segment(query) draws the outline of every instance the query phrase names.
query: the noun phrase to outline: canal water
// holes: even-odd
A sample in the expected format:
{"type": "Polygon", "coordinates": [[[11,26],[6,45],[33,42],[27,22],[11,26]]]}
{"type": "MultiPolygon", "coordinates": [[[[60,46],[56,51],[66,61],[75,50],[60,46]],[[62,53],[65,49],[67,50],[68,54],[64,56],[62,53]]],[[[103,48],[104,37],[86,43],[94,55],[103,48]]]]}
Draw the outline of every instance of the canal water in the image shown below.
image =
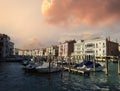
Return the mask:
{"type": "Polygon", "coordinates": [[[110,63],[109,66],[109,73],[108,77],[104,72],[91,73],[89,77],[80,76],[80,75],[73,74],[66,72],[64,72],[62,77],[61,78],[61,73],[45,74],[41,74],[33,72],[26,72],[21,68],[23,67],[20,63],[8,62],[4,62],[0,63],[0,91],[120,91],[120,75],[117,74],[117,64],[110,63]]]}

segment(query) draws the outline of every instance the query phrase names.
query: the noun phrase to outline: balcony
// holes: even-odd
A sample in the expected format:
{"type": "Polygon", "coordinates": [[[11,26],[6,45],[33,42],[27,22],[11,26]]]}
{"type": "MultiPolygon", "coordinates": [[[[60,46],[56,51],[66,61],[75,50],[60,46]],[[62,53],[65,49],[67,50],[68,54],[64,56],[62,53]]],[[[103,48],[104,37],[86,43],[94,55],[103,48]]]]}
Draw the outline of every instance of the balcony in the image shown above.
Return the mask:
{"type": "Polygon", "coordinates": [[[88,49],[95,48],[95,44],[89,43],[91,44],[86,44],[85,47],[86,48],[88,49]]]}
{"type": "Polygon", "coordinates": [[[92,50],[88,50],[84,52],[87,54],[92,54],[96,53],[92,50]]]}

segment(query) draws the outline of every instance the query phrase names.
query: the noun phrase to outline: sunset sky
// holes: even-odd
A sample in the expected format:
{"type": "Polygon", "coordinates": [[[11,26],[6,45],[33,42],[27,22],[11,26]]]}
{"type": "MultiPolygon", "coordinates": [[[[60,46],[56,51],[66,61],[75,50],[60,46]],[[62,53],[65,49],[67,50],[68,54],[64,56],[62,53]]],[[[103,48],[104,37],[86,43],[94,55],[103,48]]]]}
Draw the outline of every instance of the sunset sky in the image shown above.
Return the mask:
{"type": "Polygon", "coordinates": [[[15,47],[23,49],[32,48],[37,48],[44,47],[56,44],[65,40],[74,39],[87,39],[97,37],[106,37],[110,36],[112,40],[116,40],[117,39],[120,43],[120,0],[0,0],[0,33],[2,33],[6,34],[10,36],[12,41],[15,43],[15,47]]]}

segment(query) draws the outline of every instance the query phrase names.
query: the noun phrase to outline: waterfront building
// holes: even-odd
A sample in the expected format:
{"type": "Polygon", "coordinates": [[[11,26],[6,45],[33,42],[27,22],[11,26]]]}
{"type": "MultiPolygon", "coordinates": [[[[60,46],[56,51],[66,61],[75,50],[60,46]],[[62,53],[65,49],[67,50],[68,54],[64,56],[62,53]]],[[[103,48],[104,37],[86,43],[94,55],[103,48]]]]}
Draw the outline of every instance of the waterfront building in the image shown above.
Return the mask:
{"type": "Polygon", "coordinates": [[[10,54],[8,55],[13,56],[14,54],[14,43],[13,42],[9,42],[9,52],[10,54]]]}
{"type": "Polygon", "coordinates": [[[119,58],[120,56],[120,44],[118,49],[119,51],[119,58]]]}
{"type": "Polygon", "coordinates": [[[25,50],[16,48],[14,50],[14,55],[19,56],[32,56],[33,50],[23,49],[25,50]]]}
{"type": "Polygon", "coordinates": [[[39,56],[39,49],[33,49],[32,52],[33,54],[31,55],[35,56],[39,56]]]}
{"type": "Polygon", "coordinates": [[[58,46],[56,45],[51,46],[46,48],[45,56],[51,56],[49,55],[57,57],[58,55],[58,46]]]}
{"type": "Polygon", "coordinates": [[[42,54],[40,54],[42,50],[43,49],[32,49],[34,50],[27,49],[23,49],[25,50],[16,48],[15,49],[14,55],[23,56],[40,56],[41,55],[42,57],[42,54]]]}
{"type": "Polygon", "coordinates": [[[40,50],[39,48],[39,56],[45,56],[46,49],[45,48],[41,48],[40,50]]]}
{"type": "Polygon", "coordinates": [[[14,48],[14,55],[18,56],[16,55],[18,55],[18,51],[19,49],[18,48],[14,48]]]}
{"type": "Polygon", "coordinates": [[[14,51],[14,55],[19,56],[24,56],[25,55],[25,51],[21,49],[15,48],[14,51]]]}
{"type": "Polygon", "coordinates": [[[118,43],[110,40],[111,39],[105,38],[93,38],[95,39],[86,40],[82,41],[84,40],[80,41],[81,40],[77,41],[78,42],[74,44],[74,54],[75,58],[79,59],[80,60],[85,60],[83,59],[92,60],[95,58],[96,58],[100,59],[101,57],[112,56],[112,57],[117,56],[119,55],[118,50],[118,43]]]}
{"type": "Polygon", "coordinates": [[[24,50],[19,49],[18,52],[19,57],[20,56],[24,56],[24,50]]]}
{"type": "Polygon", "coordinates": [[[75,61],[78,61],[76,62],[81,61],[82,61],[85,53],[84,52],[84,40],[78,40],[74,45],[74,55],[75,61]]]}
{"type": "Polygon", "coordinates": [[[28,56],[29,54],[29,50],[23,50],[23,54],[24,56],[28,56]]]}
{"type": "Polygon", "coordinates": [[[4,57],[2,58],[7,57],[9,57],[13,55],[14,53],[14,43],[10,41],[10,37],[9,36],[4,34],[0,34],[0,57],[4,57]]]}
{"type": "Polygon", "coordinates": [[[67,58],[65,57],[70,57],[71,55],[74,51],[74,43],[77,41],[73,40],[68,40],[70,41],[66,41],[64,42],[59,44],[59,56],[62,57],[67,58]]]}
{"type": "MultiPolygon", "coordinates": [[[[45,56],[45,53],[47,57],[48,55],[47,56],[48,51],[46,54],[46,48],[35,49],[29,50],[31,49],[23,49],[25,50],[21,49],[15,48],[14,55],[21,56],[42,56],[40,57],[45,56]]],[[[53,55],[56,55],[57,53],[55,49],[52,48],[54,47],[50,47],[51,51],[52,56],[53,55]]]]}
{"type": "Polygon", "coordinates": [[[26,52],[28,56],[32,56],[32,50],[26,50],[26,52]]]}
{"type": "Polygon", "coordinates": [[[119,50],[120,53],[120,44],[118,48],[119,50]]]}

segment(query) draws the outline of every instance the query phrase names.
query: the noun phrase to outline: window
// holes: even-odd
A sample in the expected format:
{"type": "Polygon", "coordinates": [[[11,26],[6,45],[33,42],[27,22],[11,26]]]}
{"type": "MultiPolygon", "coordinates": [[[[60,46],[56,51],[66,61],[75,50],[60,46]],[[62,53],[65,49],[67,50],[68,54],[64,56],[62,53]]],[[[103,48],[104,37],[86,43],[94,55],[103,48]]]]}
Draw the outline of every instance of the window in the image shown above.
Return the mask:
{"type": "Polygon", "coordinates": [[[105,52],[103,49],[103,54],[105,52]]]}
{"type": "Polygon", "coordinates": [[[105,55],[105,50],[103,50],[103,55],[105,55]]]}
{"type": "Polygon", "coordinates": [[[105,43],[103,43],[103,47],[105,47],[105,43]]]}
{"type": "Polygon", "coordinates": [[[86,53],[94,53],[94,51],[86,51],[86,53]]]}
{"type": "Polygon", "coordinates": [[[98,44],[96,44],[96,48],[98,48],[98,44]]]}
{"type": "Polygon", "coordinates": [[[96,55],[98,55],[98,51],[96,49],[96,55]]]}
{"type": "Polygon", "coordinates": [[[0,38],[0,40],[3,40],[3,38],[0,38]]]}
{"type": "Polygon", "coordinates": [[[92,47],[96,46],[92,43],[90,43],[85,46],[87,47],[92,47]]]}
{"type": "Polygon", "coordinates": [[[98,53],[97,49],[96,52],[97,53],[98,53]]]}

